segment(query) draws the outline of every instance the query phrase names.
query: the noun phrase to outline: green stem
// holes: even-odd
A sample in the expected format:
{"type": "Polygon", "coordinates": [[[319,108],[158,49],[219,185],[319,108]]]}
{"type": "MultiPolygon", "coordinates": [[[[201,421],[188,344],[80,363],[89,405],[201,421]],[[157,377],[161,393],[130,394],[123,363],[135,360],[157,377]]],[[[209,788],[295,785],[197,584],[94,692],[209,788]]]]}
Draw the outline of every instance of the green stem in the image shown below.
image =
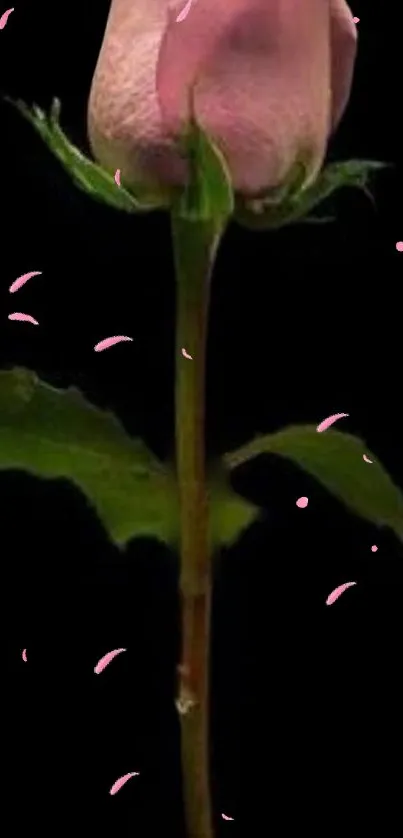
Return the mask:
{"type": "Polygon", "coordinates": [[[182,659],[180,685],[177,703],[180,720],[184,804],[188,838],[213,838],[213,829],[209,771],[209,663],[211,586],[209,544],[208,507],[205,472],[204,416],[205,412],[205,364],[208,318],[210,275],[219,238],[216,228],[209,224],[192,222],[173,216],[172,225],[177,287],[176,360],[176,461],[180,500],[181,530],[182,659]],[[191,359],[183,357],[182,350],[191,355],[191,359]]]}

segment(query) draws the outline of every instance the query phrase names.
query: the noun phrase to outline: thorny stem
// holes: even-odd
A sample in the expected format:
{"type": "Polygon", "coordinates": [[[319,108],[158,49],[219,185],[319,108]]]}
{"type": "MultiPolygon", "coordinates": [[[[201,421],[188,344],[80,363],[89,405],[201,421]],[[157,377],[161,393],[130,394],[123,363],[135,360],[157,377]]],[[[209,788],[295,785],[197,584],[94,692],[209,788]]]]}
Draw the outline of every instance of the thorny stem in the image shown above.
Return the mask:
{"type": "Polygon", "coordinates": [[[205,410],[205,363],[208,317],[210,275],[219,236],[213,226],[184,220],[173,216],[172,225],[177,288],[176,357],[176,461],[180,500],[181,530],[182,662],[177,706],[180,718],[183,790],[186,824],[188,838],[213,838],[213,829],[209,769],[209,662],[211,589],[209,543],[208,508],[205,474],[204,416],[205,410]],[[182,348],[190,355],[191,360],[183,356],[182,348]]]}

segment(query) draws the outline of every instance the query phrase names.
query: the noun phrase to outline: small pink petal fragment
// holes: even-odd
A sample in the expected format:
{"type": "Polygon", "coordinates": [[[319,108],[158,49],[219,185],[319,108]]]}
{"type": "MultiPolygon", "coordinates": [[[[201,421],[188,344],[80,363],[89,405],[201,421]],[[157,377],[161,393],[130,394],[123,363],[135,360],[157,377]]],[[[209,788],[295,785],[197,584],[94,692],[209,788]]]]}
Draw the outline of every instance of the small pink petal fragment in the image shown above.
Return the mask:
{"type": "Polygon", "coordinates": [[[403,241],[400,241],[396,243],[396,250],[399,252],[403,252],[403,241]]]}
{"type": "Polygon", "coordinates": [[[326,605],[331,605],[349,588],[356,585],[356,582],[347,582],[335,588],[328,596],[326,601],[326,605]]]}
{"type": "Polygon", "coordinates": [[[305,508],[308,506],[308,502],[309,502],[308,498],[304,496],[302,496],[296,501],[296,505],[300,508],[305,508]]]}
{"type": "Polygon", "coordinates": [[[338,413],[332,415],[328,417],[320,423],[317,427],[317,432],[322,432],[326,430],[338,420],[341,418],[350,416],[346,413],[338,413]]]}
{"type": "Polygon", "coordinates": [[[120,169],[117,169],[114,176],[114,179],[116,183],[119,187],[121,186],[120,177],[121,172],[120,169]]]}
{"type": "Polygon", "coordinates": [[[139,772],[131,772],[124,775],[117,780],[112,786],[109,793],[110,795],[114,795],[133,777],[139,775],[139,772]]]}
{"type": "Polygon", "coordinates": [[[95,674],[100,674],[109,664],[114,658],[123,652],[128,651],[124,648],[120,648],[109,652],[102,657],[98,662],[94,669],[95,674]]]}
{"type": "Polygon", "coordinates": [[[222,818],[225,820],[230,821],[234,821],[234,818],[227,816],[224,814],[222,814],[222,818]]]}
{"type": "Polygon", "coordinates": [[[185,358],[194,360],[193,359],[192,356],[186,352],[186,351],[183,347],[182,349],[182,354],[185,358]]]}
{"type": "Polygon", "coordinates": [[[185,6],[176,19],[176,22],[182,22],[187,16],[189,12],[193,2],[193,0],[188,0],[188,1],[185,6]]]}
{"type": "Polygon", "coordinates": [[[126,336],[115,336],[104,339],[95,345],[94,350],[98,352],[102,351],[121,342],[128,342],[126,341],[132,342],[133,338],[126,336]]]}
{"type": "Polygon", "coordinates": [[[372,464],[373,462],[365,453],[363,456],[363,460],[367,463],[368,463],[372,464]]]}
{"type": "Polygon", "coordinates": [[[378,551],[378,547],[377,545],[373,545],[371,548],[372,553],[373,552],[377,552],[378,551]]]}
{"type": "Polygon", "coordinates": [[[353,17],[354,24],[355,23],[357,24],[360,20],[361,19],[357,17],[353,17]]]}
{"type": "Polygon", "coordinates": [[[22,653],[22,658],[24,662],[27,662],[27,653],[25,648],[22,653]]]}
{"type": "Polygon", "coordinates": [[[38,321],[31,316],[31,315],[19,312],[14,312],[8,316],[8,319],[13,321],[17,321],[28,322],[34,325],[39,325],[38,321]]]}
{"type": "Polygon", "coordinates": [[[9,16],[14,10],[14,8],[11,8],[6,11],[3,14],[0,18],[0,30],[4,29],[7,23],[9,16]]]}
{"type": "Polygon", "coordinates": [[[20,288],[31,278],[35,276],[39,275],[43,272],[37,271],[32,271],[22,275],[15,280],[9,288],[9,292],[12,293],[16,292],[20,288]]]}

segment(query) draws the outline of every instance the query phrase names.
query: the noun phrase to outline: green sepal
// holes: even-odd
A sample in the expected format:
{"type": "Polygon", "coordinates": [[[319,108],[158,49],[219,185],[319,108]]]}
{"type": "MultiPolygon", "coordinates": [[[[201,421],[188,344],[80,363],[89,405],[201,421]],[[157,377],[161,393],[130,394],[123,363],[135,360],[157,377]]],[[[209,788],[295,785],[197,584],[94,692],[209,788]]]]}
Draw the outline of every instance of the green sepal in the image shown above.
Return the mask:
{"type": "Polygon", "coordinates": [[[39,134],[53,155],[57,158],[78,188],[88,194],[94,199],[116,209],[130,213],[143,213],[167,206],[167,199],[154,197],[152,200],[140,184],[134,189],[125,187],[122,183],[118,186],[112,175],[87,157],[69,141],[60,126],[61,103],[57,98],[53,100],[49,115],[34,104],[31,109],[23,101],[16,101],[6,98],[33,127],[39,134]]]}
{"type": "Polygon", "coordinates": [[[259,230],[273,230],[295,223],[326,223],[334,219],[311,216],[310,213],[317,209],[323,202],[341,189],[346,187],[361,189],[372,200],[368,187],[372,176],[390,165],[383,162],[359,160],[349,160],[330,164],[324,167],[313,182],[309,183],[306,163],[299,161],[295,163],[283,187],[268,197],[253,201],[237,195],[235,218],[242,226],[259,230]]]}
{"type": "Polygon", "coordinates": [[[189,95],[189,119],[182,136],[178,141],[179,149],[188,163],[188,173],[186,185],[178,188],[173,208],[174,213],[186,221],[197,222],[212,222],[220,227],[229,219],[234,210],[234,194],[229,171],[224,157],[217,145],[198,123],[195,114],[192,88],[189,95]]]}

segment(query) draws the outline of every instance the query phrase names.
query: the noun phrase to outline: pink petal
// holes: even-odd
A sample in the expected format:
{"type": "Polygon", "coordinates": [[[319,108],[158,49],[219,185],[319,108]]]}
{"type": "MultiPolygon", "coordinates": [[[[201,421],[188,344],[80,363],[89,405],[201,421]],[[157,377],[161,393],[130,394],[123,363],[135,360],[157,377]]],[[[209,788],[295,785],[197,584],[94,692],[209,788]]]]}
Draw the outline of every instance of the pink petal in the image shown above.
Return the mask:
{"type": "Polygon", "coordinates": [[[363,460],[367,463],[371,464],[374,462],[365,454],[363,454],[363,460]]]}
{"type": "Polygon", "coordinates": [[[193,0],[188,0],[188,1],[176,19],[176,23],[182,22],[187,16],[189,12],[193,2],[193,0]]]}
{"type": "Polygon", "coordinates": [[[133,338],[126,336],[115,336],[104,339],[95,345],[94,351],[99,352],[104,350],[117,344],[121,342],[133,341],[133,338]]]}
{"type": "Polygon", "coordinates": [[[357,31],[352,14],[345,0],[330,0],[331,18],[331,52],[332,74],[331,82],[332,98],[332,131],[337,127],[346,108],[350,95],[352,84],[357,48],[357,31]]]}
{"type": "Polygon", "coordinates": [[[131,772],[124,775],[117,780],[112,786],[109,793],[111,795],[115,795],[128,781],[130,779],[135,776],[139,776],[139,772],[131,772]]]}
{"type": "MultiPolygon", "coordinates": [[[[156,91],[155,77],[159,48],[166,19],[166,0],[112,0],[106,29],[91,88],[88,106],[88,130],[91,146],[95,156],[106,169],[114,171],[119,168],[124,173],[126,185],[138,185],[140,172],[144,181],[148,179],[147,165],[155,150],[158,161],[164,156],[164,141],[161,135],[161,123],[156,91]]],[[[168,155],[171,167],[172,150],[168,155]]]]}
{"type": "Polygon", "coordinates": [[[39,325],[38,321],[34,318],[31,315],[20,312],[14,312],[8,316],[8,320],[15,321],[28,322],[34,325],[39,325]]]}
{"type": "Polygon", "coordinates": [[[230,821],[234,821],[234,818],[227,816],[224,814],[222,814],[222,818],[225,820],[230,821]]]}
{"type": "Polygon", "coordinates": [[[0,20],[0,30],[4,29],[7,23],[9,15],[14,11],[14,8],[10,8],[1,15],[0,20]]]}
{"type": "Polygon", "coordinates": [[[38,271],[32,271],[22,275],[15,280],[12,284],[9,289],[9,293],[14,293],[31,278],[38,275],[41,275],[42,272],[38,271]]]}
{"type": "Polygon", "coordinates": [[[350,415],[346,413],[338,413],[332,415],[328,417],[320,423],[317,427],[317,432],[322,432],[326,430],[338,420],[341,418],[347,417],[350,415]]]}
{"type": "Polygon", "coordinates": [[[25,648],[22,653],[22,658],[24,662],[27,662],[27,652],[25,648]]]}
{"type": "Polygon", "coordinates": [[[198,79],[195,95],[196,114],[201,124],[214,138],[227,160],[236,190],[256,197],[282,182],[300,153],[309,158],[310,174],[316,172],[325,155],[330,123],[330,87],[329,0],[195,0],[188,15],[178,23],[176,18],[183,12],[185,0],[112,0],[105,34],[92,85],[89,104],[89,136],[95,156],[109,170],[121,168],[129,185],[140,178],[152,186],[184,182],[186,167],[175,142],[187,116],[189,87],[198,79]]]}
{"type": "Polygon", "coordinates": [[[331,592],[327,598],[326,603],[327,605],[331,605],[349,588],[356,585],[356,582],[347,582],[337,587],[331,592]]]}
{"type": "Polygon", "coordinates": [[[328,90],[330,85],[329,46],[327,38],[329,19],[329,4],[320,0],[306,0],[288,5],[278,0],[199,0],[179,28],[174,12],[170,12],[160,51],[157,72],[157,90],[164,124],[172,135],[177,135],[188,114],[188,94],[190,86],[197,82],[195,97],[197,118],[217,142],[227,160],[237,190],[250,195],[256,195],[281,182],[301,151],[311,154],[314,168],[318,166],[325,153],[329,121],[328,104],[328,90]]]}
{"type": "Polygon", "coordinates": [[[114,658],[123,652],[128,651],[124,648],[120,648],[109,652],[102,657],[98,662],[94,670],[95,674],[100,674],[109,664],[114,658]]]}

